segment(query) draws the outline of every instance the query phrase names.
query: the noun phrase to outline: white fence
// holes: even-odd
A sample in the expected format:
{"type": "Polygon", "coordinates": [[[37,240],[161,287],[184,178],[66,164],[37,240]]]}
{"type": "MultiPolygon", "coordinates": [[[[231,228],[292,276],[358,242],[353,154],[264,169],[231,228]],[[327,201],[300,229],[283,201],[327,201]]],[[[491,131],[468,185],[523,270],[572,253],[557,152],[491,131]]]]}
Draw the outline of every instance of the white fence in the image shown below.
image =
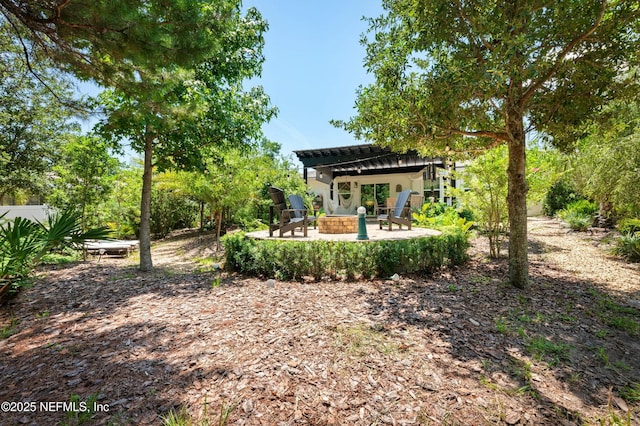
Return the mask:
{"type": "Polygon", "coordinates": [[[48,215],[53,214],[56,210],[46,205],[23,205],[21,206],[0,206],[0,217],[5,213],[7,214],[2,219],[13,219],[17,217],[20,217],[33,220],[44,221],[48,215]]]}

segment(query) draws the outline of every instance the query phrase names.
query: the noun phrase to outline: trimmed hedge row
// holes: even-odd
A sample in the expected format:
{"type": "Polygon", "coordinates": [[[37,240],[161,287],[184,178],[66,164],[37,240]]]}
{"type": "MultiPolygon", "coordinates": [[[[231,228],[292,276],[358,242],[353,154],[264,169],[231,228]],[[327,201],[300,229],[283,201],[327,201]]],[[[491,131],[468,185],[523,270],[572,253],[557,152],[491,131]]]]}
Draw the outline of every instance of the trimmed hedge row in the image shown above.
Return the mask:
{"type": "Polygon", "coordinates": [[[223,242],[226,252],[226,269],[249,275],[273,278],[284,280],[296,280],[308,275],[319,281],[324,277],[349,279],[379,277],[387,277],[397,272],[405,273],[428,272],[446,265],[456,265],[464,263],[468,257],[466,251],[469,246],[467,237],[461,233],[446,233],[438,236],[401,240],[357,242],[333,241],[304,241],[259,240],[246,237],[242,232],[224,236],[223,242]]]}

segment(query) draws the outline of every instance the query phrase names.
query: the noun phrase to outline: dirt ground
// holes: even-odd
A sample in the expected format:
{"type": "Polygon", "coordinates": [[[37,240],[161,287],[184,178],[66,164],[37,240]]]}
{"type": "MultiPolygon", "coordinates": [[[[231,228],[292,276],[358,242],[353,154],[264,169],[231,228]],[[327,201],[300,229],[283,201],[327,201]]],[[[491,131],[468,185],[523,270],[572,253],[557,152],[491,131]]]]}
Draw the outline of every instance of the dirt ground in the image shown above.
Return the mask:
{"type": "Polygon", "coordinates": [[[537,218],[529,221],[531,286],[526,292],[506,286],[507,259],[489,260],[486,238],[474,240],[471,262],[426,276],[405,276],[398,282],[383,280],[351,282],[276,282],[272,288],[264,280],[221,273],[219,287],[211,263],[202,259],[214,254],[211,237],[176,237],[154,245],[154,273],[138,273],[133,259],[101,259],[44,270],[33,286],[0,308],[0,326],[8,336],[0,340],[0,401],[9,402],[0,413],[1,425],[110,424],[161,424],[169,411],[184,408],[193,419],[209,418],[210,424],[267,425],[312,424],[541,425],[606,424],[640,424],[640,269],[606,254],[607,233],[570,233],[555,220],[537,218]],[[83,402],[92,407],[96,399],[96,413],[82,413],[83,402]],[[79,411],[67,411],[74,400],[79,411]]]}

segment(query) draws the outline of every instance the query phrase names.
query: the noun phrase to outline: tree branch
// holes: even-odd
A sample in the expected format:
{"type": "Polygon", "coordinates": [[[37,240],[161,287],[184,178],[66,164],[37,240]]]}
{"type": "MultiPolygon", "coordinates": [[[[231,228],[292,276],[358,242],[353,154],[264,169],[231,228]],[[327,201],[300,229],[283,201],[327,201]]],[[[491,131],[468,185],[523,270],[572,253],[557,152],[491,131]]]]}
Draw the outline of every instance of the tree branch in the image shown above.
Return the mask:
{"type": "Polygon", "coordinates": [[[25,63],[30,74],[34,76],[53,97],[62,105],[73,110],[84,113],[87,110],[80,108],[72,102],[62,99],[41,77],[33,68],[30,59],[29,51],[20,33],[19,29],[12,19],[3,12],[3,14],[15,32],[16,37],[20,44],[24,55],[25,63]]]}
{"type": "MultiPolygon", "coordinates": [[[[461,18],[468,23],[469,27],[472,31],[469,31],[470,41],[474,36],[473,30],[475,30],[474,22],[464,13],[463,7],[460,0],[455,0],[456,4],[458,7],[459,13],[461,18]]],[[[477,37],[485,48],[492,52],[494,50],[494,46],[487,42],[481,34],[477,33],[477,37]]]]}
{"type": "Polygon", "coordinates": [[[585,40],[595,32],[601,23],[607,6],[607,0],[601,0],[602,7],[593,25],[585,32],[571,41],[562,51],[557,58],[554,64],[544,76],[536,81],[526,90],[519,103],[518,107],[523,110],[525,105],[537,90],[547,81],[556,74],[565,58],[577,45],[585,40]]]}
{"type": "Polygon", "coordinates": [[[453,135],[459,135],[473,137],[485,137],[493,139],[500,142],[506,142],[509,140],[508,136],[505,132],[501,132],[485,131],[484,130],[478,131],[467,131],[460,129],[453,128],[443,129],[449,135],[442,135],[443,138],[452,136],[453,135]]]}

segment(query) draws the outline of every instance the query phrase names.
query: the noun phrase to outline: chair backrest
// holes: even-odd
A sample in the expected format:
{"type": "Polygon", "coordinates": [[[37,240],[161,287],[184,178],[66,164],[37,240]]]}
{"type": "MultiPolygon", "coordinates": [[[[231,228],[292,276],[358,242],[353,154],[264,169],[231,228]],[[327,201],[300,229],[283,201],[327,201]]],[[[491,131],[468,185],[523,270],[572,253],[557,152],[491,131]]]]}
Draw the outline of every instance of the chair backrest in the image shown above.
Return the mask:
{"type": "Polygon", "coordinates": [[[410,198],[410,205],[412,209],[420,209],[424,203],[424,196],[422,195],[416,194],[412,194],[410,198]]]}
{"type": "Polygon", "coordinates": [[[292,194],[288,196],[289,201],[292,209],[298,210],[293,212],[294,217],[298,218],[302,218],[304,217],[304,213],[300,211],[299,210],[304,210],[306,209],[303,198],[299,195],[296,194],[292,194]]]}
{"type": "Polygon", "coordinates": [[[399,194],[398,195],[395,206],[393,215],[395,216],[393,217],[401,217],[402,215],[403,210],[409,198],[411,191],[412,190],[408,189],[403,191],[399,194]]]}
{"type": "Polygon", "coordinates": [[[282,217],[283,222],[290,222],[290,217],[289,212],[285,211],[287,208],[284,192],[280,189],[276,187],[269,187],[269,193],[271,197],[275,207],[278,213],[278,215],[282,217]]]}

